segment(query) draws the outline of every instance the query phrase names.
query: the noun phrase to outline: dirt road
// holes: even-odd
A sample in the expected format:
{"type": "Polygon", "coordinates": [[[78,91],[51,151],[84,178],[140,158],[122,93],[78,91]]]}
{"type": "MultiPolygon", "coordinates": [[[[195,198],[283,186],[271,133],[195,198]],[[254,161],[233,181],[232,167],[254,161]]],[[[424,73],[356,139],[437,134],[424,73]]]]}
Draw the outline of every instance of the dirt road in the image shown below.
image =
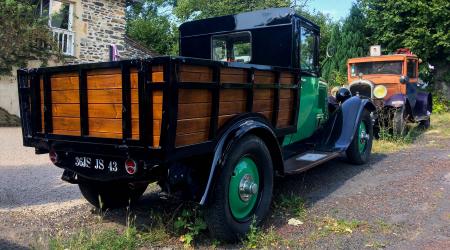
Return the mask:
{"type": "MultiPolygon", "coordinates": [[[[274,212],[266,223],[265,228],[272,227],[275,234],[285,241],[278,246],[285,244],[294,248],[329,249],[341,248],[350,249],[373,248],[406,249],[450,249],[450,137],[444,137],[437,133],[430,131],[418,139],[413,146],[396,153],[374,153],[370,164],[359,166],[348,165],[343,160],[325,164],[300,175],[288,177],[278,182],[275,192],[274,212]],[[306,213],[301,217],[303,224],[296,226],[288,225],[288,220],[293,217],[288,208],[284,210],[277,209],[281,194],[305,198],[306,213]]],[[[104,223],[122,228],[126,217],[124,211],[113,211],[100,223],[91,206],[82,199],[77,187],[60,180],[62,171],[49,163],[47,155],[35,155],[33,149],[21,147],[21,133],[19,128],[0,128],[0,249],[9,248],[27,248],[47,239],[48,235],[61,235],[104,223]]],[[[165,205],[167,201],[161,199],[153,193],[147,193],[139,203],[136,209],[137,223],[143,223],[150,218],[149,211],[165,205]]]]}

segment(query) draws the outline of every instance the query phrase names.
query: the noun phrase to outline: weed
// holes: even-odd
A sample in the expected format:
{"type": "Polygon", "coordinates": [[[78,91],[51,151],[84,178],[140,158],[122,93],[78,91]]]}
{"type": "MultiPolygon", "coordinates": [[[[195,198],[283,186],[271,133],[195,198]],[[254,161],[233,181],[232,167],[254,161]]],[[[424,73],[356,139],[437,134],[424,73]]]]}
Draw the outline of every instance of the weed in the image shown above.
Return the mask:
{"type": "Polygon", "coordinates": [[[307,213],[304,199],[292,193],[288,195],[280,195],[279,201],[276,203],[275,207],[277,211],[290,215],[291,214],[297,218],[301,219],[305,219],[307,213]]]}
{"type": "Polygon", "coordinates": [[[199,210],[195,207],[191,209],[183,209],[180,216],[176,219],[174,223],[174,227],[177,233],[181,235],[180,240],[184,245],[186,247],[190,247],[192,243],[196,236],[200,234],[201,231],[206,230],[207,226],[202,217],[199,210]]]}
{"type": "Polygon", "coordinates": [[[271,249],[276,248],[281,246],[279,245],[287,245],[287,241],[282,239],[280,235],[275,232],[273,227],[270,227],[267,231],[260,230],[256,227],[255,218],[250,226],[250,229],[242,243],[244,249],[271,249]]]}
{"type": "Polygon", "coordinates": [[[319,230],[321,230],[326,233],[348,234],[352,234],[354,230],[363,224],[362,222],[355,220],[347,221],[349,220],[337,219],[333,218],[329,216],[325,216],[318,224],[319,224],[319,230]]]}

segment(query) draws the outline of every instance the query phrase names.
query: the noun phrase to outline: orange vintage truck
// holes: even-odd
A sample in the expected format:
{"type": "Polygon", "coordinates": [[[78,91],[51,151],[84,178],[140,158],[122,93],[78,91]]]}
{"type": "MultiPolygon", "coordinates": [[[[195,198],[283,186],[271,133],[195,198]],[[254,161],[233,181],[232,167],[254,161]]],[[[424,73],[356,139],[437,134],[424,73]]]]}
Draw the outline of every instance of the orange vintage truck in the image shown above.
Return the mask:
{"type": "Polygon", "coordinates": [[[349,89],[352,95],[363,96],[372,99],[377,107],[379,116],[387,119],[392,126],[391,129],[394,134],[401,135],[405,133],[406,125],[407,122],[417,122],[425,128],[428,128],[430,124],[430,115],[432,111],[432,98],[431,94],[425,90],[427,84],[420,80],[418,76],[418,70],[419,58],[407,49],[398,49],[396,54],[355,58],[348,59],[348,75],[349,89]]]}

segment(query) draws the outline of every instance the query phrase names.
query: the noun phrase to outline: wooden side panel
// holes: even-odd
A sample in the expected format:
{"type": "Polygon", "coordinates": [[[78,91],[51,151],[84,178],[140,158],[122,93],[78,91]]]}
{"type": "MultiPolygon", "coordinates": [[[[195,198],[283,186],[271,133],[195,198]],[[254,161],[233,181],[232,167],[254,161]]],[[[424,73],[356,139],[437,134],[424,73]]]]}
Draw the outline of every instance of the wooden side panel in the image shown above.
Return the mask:
{"type": "MultiPolygon", "coordinates": [[[[204,89],[179,89],[179,96],[178,100],[179,104],[178,108],[177,127],[175,144],[177,147],[187,145],[200,143],[206,141],[208,138],[210,126],[210,119],[212,98],[211,91],[204,89]]],[[[202,71],[204,67],[198,68],[195,67],[191,68],[185,68],[185,69],[202,71]]],[[[211,73],[211,77],[210,82],[212,79],[212,70],[211,73]]]]}
{"type": "Polygon", "coordinates": [[[293,124],[293,121],[291,121],[292,114],[294,110],[294,101],[295,89],[281,89],[280,92],[280,103],[278,116],[277,123],[277,127],[280,128],[288,127],[289,125],[293,124]]]}
{"type": "MultiPolygon", "coordinates": [[[[78,72],[72,72],[68,73],[60,73],[51,75],[50,81],[52,92],[51,91],[52,105],[52,111],[53,133],[56,134],[77,136],[81,135],[80,124],[80,114],[79,81],[78,72]]],[[[44,107],[43,104],[44,100],[42,99],[42,115],[44,107]]],[[[43,99],[43,88],[41,88],[42,96],[43,99]]]]}
{"type": "Polygon", "coordinates": [[[180,82],[186,82],[207,83],[211,83],[213,80],[213,72],[211,68],[206,66],[183,65],[181,65],[179,69],[179,78],[180,82]]]}
{"type": "Polygon", "coordinates": [[[221,68],[220,78],[220,82],[223,83],[248,83],[247,74],[247,70],[243,69],[231,68],[221,68]]]}
{"type": "Polygon", "coordinates": [[[268,71],[264,71],[256,70],[254,73],[254,80],[255,84],[275,84],[276,82],[276,77],[274,72],[268,71]]]}

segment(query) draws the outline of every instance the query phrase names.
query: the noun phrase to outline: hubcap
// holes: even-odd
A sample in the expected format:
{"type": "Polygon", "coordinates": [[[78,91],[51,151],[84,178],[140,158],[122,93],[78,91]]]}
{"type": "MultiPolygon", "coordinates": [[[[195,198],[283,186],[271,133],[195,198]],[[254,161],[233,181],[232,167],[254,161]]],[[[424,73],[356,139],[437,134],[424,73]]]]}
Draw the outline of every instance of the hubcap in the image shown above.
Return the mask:
{"type": "Polygon", "coordinates": [[[370,135],[367,133],[366,128],[364,121],[361,121],[360,126],[359,124],[358,135],[358,146],[360,153],[363,153],[365,149],[366,145],[370,138],[370,135]]]}
{"type": "Polygon", "coordinates": [[[229,204],[231,212],[234,217],[239,220],[245,219],[249,215],[250,215],[257,202],[258,193],[259,189],[259,176],[258,169],[255,163],[251,158],[247,157],[242,157],[236,165],[234,169],[233,174],[230,180],[229,191],[229,204]]]}

